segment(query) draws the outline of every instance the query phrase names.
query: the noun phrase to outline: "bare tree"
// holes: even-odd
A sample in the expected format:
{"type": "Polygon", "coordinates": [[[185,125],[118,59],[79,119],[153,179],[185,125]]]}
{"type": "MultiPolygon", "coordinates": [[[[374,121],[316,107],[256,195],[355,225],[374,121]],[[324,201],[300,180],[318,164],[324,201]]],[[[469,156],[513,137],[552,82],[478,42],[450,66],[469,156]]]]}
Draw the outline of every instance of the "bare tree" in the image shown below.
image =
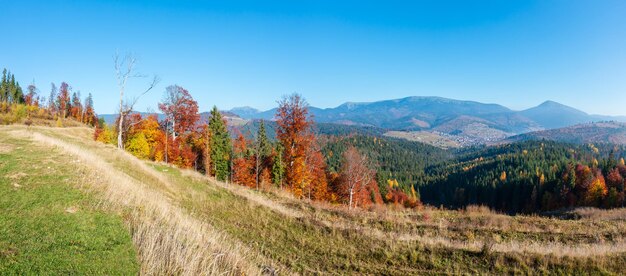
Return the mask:
{"type": "Polygon", "coordinates": [[[154,88],[160,80],[155,74],[147,88],[142,93],[130,100],[124,100],[124,96],[126,85],[129,79],[134,78],[143,78],[146,76],[134,72],[135,67],[137,60],[134,56],[127,54],[124,58],[120,59],[119,54],[116,53],[114,57],[115,68],[116,76],[120,93],[119,118],[118,133],[118,148],[122,149],[124,148],[123,141],[123,134],[124,130],[123,126],[124,118],[132,112],[134,106],[140,98],[154,88]]]}
{"type": "Polygon", "coordinates": [[[364,155],[360,154],[356,148],[351,145],[343,154],[343,163],[341,171],[341,174],[345,191],[348,193],[349,199],[349,209],[353,209],[353,196],[356,194],[361,196],[373,179],[375,172],[371,169],[371,165],[368,158],[364,155]]]}

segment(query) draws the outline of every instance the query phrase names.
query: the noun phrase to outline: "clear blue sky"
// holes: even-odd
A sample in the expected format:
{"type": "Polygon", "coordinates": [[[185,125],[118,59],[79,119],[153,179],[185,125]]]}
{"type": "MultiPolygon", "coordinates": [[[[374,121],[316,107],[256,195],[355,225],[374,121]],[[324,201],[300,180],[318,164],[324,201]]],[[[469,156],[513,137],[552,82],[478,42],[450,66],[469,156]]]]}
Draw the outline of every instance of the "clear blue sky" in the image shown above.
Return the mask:
{"type": "MultiPolygon", "coordinates": [[[[513,109],[524,109],[548,100],[554,100],[591,113],[626,115],[626,0],[497,1],[273,1],[54,1],[0,0],[0,22],[3,31],[0,46],[0,65],[13,71],[23,87],[34,80],[44,94],[49,94],[50,82],[66,81],[77,91],[94,93],[97,113],[114,113],[118,95],[113,68],[113,54],[117,51],[135,53],[140,59],[139,70],[146,74],[157,73],[162,79],[162,83],[137,106],[137,110],[155,109],[167,85],[178,84],[188,89],[199,102],[202,111],[216,105],[222,109],[246,105],[261,109],[272,108],[281,95],[299,91],[316,107],[333,107],[347,101],[371,101],[417,95],[430,95],[502,104],[513,109]]],[[[129,87],[135,91],[148,80],[138,80],[129,87]]]]}

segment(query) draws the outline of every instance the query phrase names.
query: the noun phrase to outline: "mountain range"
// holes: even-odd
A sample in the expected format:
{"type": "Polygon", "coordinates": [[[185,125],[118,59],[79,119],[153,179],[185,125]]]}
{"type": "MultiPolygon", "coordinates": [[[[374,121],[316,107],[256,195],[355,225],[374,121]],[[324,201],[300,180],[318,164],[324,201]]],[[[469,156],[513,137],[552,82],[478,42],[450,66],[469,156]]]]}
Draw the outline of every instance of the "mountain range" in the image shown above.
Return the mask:
{"type": "MultiPolygon", "coordinates": [[[[334,108],[322,108],[310,107],[310,111],[316,122],[379,127],[383,129],[409,131],[428,130],[457,135],[477,129],[489,130],[507,136],[535,131],[565,127],[577,124],[602,121],[626,121],[626,117],[618,117],[595,115],[591,115],[577,109],[552,101],[547,101],[535,107],[520,111],[515,111],[501,105],[450,99],[438,97],[409,97],[400,99],[363,103],[348,102],[334,108]]],[[[245,119],[273,119],[276,109],[260,111],[250,107],[238,107],[228,111],[245,119]]]]}
{"type": "Polygon", "coordinates": [[[575,125],[562,128],[551,129],[526,133],[509,137],[506,139],[498,142],[495,144],[504,143],[509,143],[532,140],[549,140],[579,144],[594,143],[592,144],[606,143],[622,145],[626,145],[626,123],[616,122],[612,121],[610,122],[600,122],[580,124],[575,125]]]}
{"type": "MultiPolygon", "coordinates": [[[[595,127],[590,130],[591,123],[609,121],[626,122],[626,117],[614,116],[591,115],[577,109],[552,101],[547,101],[535,107],[520,111],[512,110],[501,105],[451,99],[439,97],[409,97],[405,98],[364,103],[348,102],[333,108],[308,107],[310,112],[316,122],[320,124],[322,132],[346,132],[346,128],[358,129],[363,127],[365,132],[389,132],[389,136],[401,138],[411,137],[418,141],[432,140],[432,144],[448,142],[462,146],[502,141],[506,139],[523,140],[534,138],[558,137],[577,135],[577,131],[587,131],[591,133],[594,129],[606,133],[607,128],[595,127]],[[581,124],[586,127],[578,128],[566,128],[581,124]]],[[[274,119],[276,108],[265,111],[260,111],[251,107],[238,107],[230,110],[222,111],[230,126],[238,128],[254,127],[251,121],[262,119],[270,121],[274,119]]],[[[113,123],[117,115],[113,114],[99,115],[108,123],[113,123]]],[[[206,122],[209,115],[207,111],[201,114],[201,120],[206,122]]],[[[591,140],[598,140],[599,135],[591,140]]]]}

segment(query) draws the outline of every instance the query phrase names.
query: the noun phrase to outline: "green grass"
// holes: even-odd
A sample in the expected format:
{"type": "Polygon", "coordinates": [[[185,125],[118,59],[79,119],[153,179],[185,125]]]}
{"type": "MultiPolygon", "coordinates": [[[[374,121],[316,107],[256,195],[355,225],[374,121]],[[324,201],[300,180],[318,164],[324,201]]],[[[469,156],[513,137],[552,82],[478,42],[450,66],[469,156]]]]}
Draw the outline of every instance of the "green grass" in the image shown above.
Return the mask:
{"type": "Polygon", "coordinates": [[[0,132],[0,144],[3,148],[0,152],[0,275],[40,275],[44,274],[101,275],[136,275],[140,269],[130,236],[119,215],[105,212],[95,207],[93,197],[79,191],[73,186],[83,179],[74,170],[70,157],[26,141],[9,138],[6,133],[0,132]]]}

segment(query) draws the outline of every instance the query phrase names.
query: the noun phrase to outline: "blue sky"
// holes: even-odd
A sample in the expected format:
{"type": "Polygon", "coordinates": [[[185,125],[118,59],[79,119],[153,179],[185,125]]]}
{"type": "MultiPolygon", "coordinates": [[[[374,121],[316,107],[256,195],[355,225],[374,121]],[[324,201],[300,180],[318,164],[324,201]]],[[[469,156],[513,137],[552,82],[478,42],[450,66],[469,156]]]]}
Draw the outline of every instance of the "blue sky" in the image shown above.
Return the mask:
{"type": "MultiPolygon", "coordinates": [[[[310,104],[319,107],[333,107],[347,101],[371,101],[412,96],[437,96],[502,104],[513,109],[524,109],[548,100],[554,100],[595,114],[626,115],[626,0],[583,1],[566,0],[516,1],[295,1],[54,1],[0,0],[0,23],[3,29],[0,47],[0,66],[12,70],[23,87],[34,80],[44,95],[49,93],[50,82],[66,81],[76,90],[93,93],[98,113],[114,113],[118,95],[113,68],[113,56],[116,51],[135,53],[140,60],[138,71],[147,74],[157,73],[162,79],[161,84],[136,106],[138,111],[154,110],[167,85],[177,84],[187,88],[198,101],[202,111],[216,105],[222,109],[246,105],[261,109],[273,108],[281,95],[297,92],[303,94],[310,104]]],[[[129,94],[137,93],[147,80],[134,80],[129,87],[129,94]]]]}

